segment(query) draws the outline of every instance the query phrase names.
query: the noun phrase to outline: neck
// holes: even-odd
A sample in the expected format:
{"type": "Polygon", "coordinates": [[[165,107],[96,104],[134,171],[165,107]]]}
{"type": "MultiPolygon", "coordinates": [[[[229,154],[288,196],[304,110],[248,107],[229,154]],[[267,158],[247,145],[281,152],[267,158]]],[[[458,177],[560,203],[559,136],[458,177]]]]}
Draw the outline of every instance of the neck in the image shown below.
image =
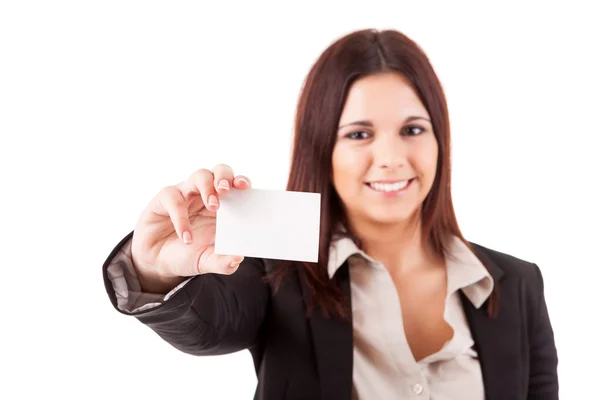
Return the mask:
{"type": "Polygon", "coordinates": [[[362,250],[374,259],[382,263],[391,273],[402,275],[412,272],[425,266],[435,264],[436,257],[427,240],[422,237],[422,228],[420,212],[416,212],[414,216],[401,223],[387,224],[383,225],[366,221],[350,221],[352,229],[360,240],[362,245],[362,250]]]}

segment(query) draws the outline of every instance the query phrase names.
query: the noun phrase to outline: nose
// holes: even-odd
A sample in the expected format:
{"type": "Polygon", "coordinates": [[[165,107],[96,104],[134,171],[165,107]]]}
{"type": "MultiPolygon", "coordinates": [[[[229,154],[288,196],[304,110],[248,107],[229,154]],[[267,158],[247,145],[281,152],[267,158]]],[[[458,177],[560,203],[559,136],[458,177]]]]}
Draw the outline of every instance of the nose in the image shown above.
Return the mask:
{"type": "Polygon", "coordinates": [[[401,168],[407,164],[407,156],[408,149],[401,136],[397,134],[387,134],[377,135],[377,138],[373,144],[373,160],[376,167],[384,169],[392,169],[401,168]]]}

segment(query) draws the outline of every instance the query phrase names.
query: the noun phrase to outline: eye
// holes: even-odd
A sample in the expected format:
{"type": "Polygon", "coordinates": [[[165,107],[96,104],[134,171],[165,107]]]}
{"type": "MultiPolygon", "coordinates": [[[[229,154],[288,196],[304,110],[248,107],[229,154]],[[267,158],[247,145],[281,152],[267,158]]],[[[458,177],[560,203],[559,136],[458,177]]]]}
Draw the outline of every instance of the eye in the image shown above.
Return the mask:
{"type": "Polygon", "coordinates": [[[425,132],[425,128],[415,125],[410,125],[405,128],[404,133],[405,134],[408,136],[417,136],[425,132]]]}
{"type": "Polygon", "coordinates": [[[360,140],[368,139],[370,136],[370,134],[368,132],[364,131],[355,131],[345,135],[346,138],[360,140]]]}

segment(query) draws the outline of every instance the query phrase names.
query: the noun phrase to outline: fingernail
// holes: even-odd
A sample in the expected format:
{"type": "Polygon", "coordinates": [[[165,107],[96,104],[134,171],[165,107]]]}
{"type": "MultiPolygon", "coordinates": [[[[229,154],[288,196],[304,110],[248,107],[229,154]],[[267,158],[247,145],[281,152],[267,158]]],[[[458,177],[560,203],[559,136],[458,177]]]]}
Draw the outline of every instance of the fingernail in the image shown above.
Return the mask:
{"type": "Polygon", "coordinates": [[[208,205],[212,207],[217,207],[218,205],[218,201],[215,195],[210,195],[208,201],[208,205]]]}
{"type": "Polygon", "coordinates": [[[246,178],[242,177],[238,177],[238,180],[244,183],[249,186],[250,184],[248,180],[246,178]]]}
{"type": "Polygon", "coordinates": [[[222,179],[219,183],[218,188],[221,189],[225,190],[229,189],[230,185],[229,186],[229,181],[222,179]]]}
{"type": "Polygon", "coordinates": [[[191,234],[187,231],[183,233],[183,239],[184,243],[189,244],[192,242],[191,238],[191,234]]]}
{"type": "Polygon", "coordinates": [[[228,266],[231,268],[237,268],[240,264],[241,263],[233,262],[228,266]]]}

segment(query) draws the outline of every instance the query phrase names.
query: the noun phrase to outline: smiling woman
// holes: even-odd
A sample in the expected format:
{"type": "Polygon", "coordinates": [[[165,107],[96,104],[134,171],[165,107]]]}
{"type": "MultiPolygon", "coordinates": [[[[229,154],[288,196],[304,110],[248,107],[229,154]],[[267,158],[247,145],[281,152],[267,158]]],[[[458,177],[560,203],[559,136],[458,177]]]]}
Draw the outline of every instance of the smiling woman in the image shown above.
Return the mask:
{"type": "Polygon", "coordinates": [[[133,231],[117,245],[102,267],[107,291],[114,307],[123,314],[134,316],[179,350],[193,355],[218,355],[248,349],[253,357],[258,378],[256,399],[369,399],[414,398],[480,400],[533,399],[558,399],[557,355],[545,301],[542,275],[537,265],[468,241],[461,234],[451,201],[450,128],[446,102],[442,87],[423,50],[401,32],[362,30],[343,36],[323,52],[309,73],[298,103],[292,160],[287,190],[321,193],[320,247],[318,263],[303,263],[214,253],[215,217],[221,199],[233,189],[248,190],[251,186],[249,178],[235,174],[227,164],[194,172],[186,181],[165,188],[146,206],[133,231]]]}
{"type": "MultiPolygon", "coordinates": [[[[459,238],[468,246],[460,231],[454,212],[451,193],[450,130],[446,99],[441,85],[426,55],[414,41],[399,32],[365,30],[344,36],[323,52],[309,73],[298,105],[294,149],[287,190],[320,192],[323,200],[320,245],[320,266],[305,264],[302,270],[312,291],[312,300],[328,315],[341,317],[348,306],[343,296],[329,276],[326,269],[333,237],[348,236],[361,248],[368,251],[395,271],[406,265],[422,263],[439,264],[449,254],[452,238],[459,238]],[[391,249],[379,251],[374,248],[383,236],[388,238],[391,249]],[[402,191],[403,180],[409,184],[402,191]]],[[[485,307],[493,314],[498,291],[493,290],[485,307]]],[[[287,272],[285,264],[274,273],[278,283],[287,272]]]]}

